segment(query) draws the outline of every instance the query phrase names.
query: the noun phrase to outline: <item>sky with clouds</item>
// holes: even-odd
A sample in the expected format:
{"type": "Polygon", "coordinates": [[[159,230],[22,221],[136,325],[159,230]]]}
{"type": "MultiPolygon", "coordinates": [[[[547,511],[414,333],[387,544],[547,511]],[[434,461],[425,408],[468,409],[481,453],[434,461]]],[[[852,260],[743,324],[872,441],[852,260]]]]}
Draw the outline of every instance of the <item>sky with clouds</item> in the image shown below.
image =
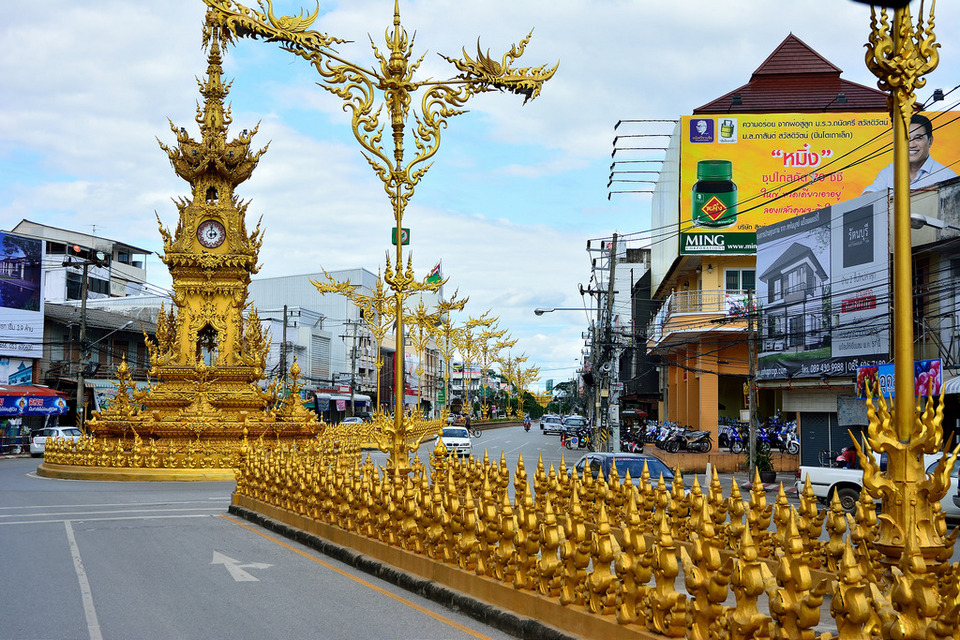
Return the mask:
{"type": "MultiPolygon", "coordinates": [[[[558,312],[536,317],[534,307],[587,307],[577,288],[591,276],[586,241],[649,228],[649,198],[642,194],[607,194],[614,137],[635,124],[613,129],[620,120],[675,119],[741,85],[791,32],[842,70],[844,79],[876,87],[863,61],[871,8],[848,0],[679,0],[670,3],[645,0],[400,0],[402,22],[423,60],[416,79],[453,77],[455,70],[438,55],[476,57],[477,45],[497,59],[533,29],[521,66],[561,63],[539,98],[524,105],[522,97],[494,92],[471,98],[466,114],[450,119],[433,166],[416,189],[403,224],[411,229],[414,266],[423,276],[441,259],[449,287],[470,298],[466,312],[475,317],[489,309],[519,342],[515,348],[541,369],[541,379],[567,380],[576,368],[587,320],[582,312],[558,312]]],[[[0,229],[10,229],[23,219],[100,235],[154,251],[162,251],[155,212],[168,228],[177,225],[173,199],[189,194],[156,142],[174,143],[167,119],[196,135],[197,80],[207,69],[200,36],[205,6],[200,0],[48,0],[7,5],[0,33],[0,229]]],[[[224,55],[235,132],[261,123],[254,143],[271,144],[251,179],[238,189],[253,220],[261,216],[266,233],[260,257],[264,277],[357,267],[376,271],[390,248],[391,210],[383,188],[361,154],[340,100],[317,86],[318,76],[305,62],[269,43],[242,39],[224,55]]],[[[391,0],[322,1],[314,29],[351,41],[336,47],[340,56],[364,66],[374,65],[370,39],[381,49],[394,12],[391,0]]],[[[936,88],[954,89],[960,77],[960,2],[939,2],[935,8],[940,64],[917,97],[926,101],[936,88]]],[[[154,255],[147,270],[149,283],[169,288],[169,273],[154,255]]],[[[276,14],[299,14],[300,3],[276,0],[276,14]]],[[[958,91],[933,108],[955,108],[958,91]]]]}

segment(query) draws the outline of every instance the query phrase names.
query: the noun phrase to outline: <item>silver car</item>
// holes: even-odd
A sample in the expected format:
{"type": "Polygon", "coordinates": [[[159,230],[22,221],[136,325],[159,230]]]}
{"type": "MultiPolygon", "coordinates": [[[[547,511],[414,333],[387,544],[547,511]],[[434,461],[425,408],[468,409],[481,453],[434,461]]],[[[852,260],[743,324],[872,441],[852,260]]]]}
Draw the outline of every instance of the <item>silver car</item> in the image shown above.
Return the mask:
{"type": "Polygon", "coordinates": [[[540,420],[539,423],[541,431],[545,434],[553,433],[557,434],[562,431],[562,419],[556,415],[543,415],[540,420]]]}
{"type": "Polygon", "coordinates": [[[35,433],[31,436],[29,445],[31,456],[35,457],[39,457],[43,455],[45,451],[45,445],[47,438],[62,438],[77,441],[82,437],[82,432],[78,429],[74,427],[47,427],[35,433]]]}

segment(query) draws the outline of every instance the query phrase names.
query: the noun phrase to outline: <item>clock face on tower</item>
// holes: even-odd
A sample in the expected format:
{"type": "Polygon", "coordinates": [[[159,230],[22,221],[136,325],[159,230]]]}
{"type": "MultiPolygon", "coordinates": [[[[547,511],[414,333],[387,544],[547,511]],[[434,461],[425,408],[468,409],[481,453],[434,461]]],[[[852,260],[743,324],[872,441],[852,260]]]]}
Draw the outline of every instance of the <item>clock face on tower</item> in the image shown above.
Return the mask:
{"type": "Polygon", "coordinates": [[[201,245],[207,248],[215,248],[221,245],[225,239],[226,234],[223,226],[220,222],[213,220],[208,220],[203,222],[198,226],[197,233],[197,237],[201,245]]]}

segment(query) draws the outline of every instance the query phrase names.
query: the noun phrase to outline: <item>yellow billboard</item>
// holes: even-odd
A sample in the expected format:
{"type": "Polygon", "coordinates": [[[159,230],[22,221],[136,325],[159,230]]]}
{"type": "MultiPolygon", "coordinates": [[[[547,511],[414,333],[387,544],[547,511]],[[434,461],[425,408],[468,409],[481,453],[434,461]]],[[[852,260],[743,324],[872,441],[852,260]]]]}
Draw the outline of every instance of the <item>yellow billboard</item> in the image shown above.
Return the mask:
{"type": "MultiPolygon", "coordinates": [[[[883,194],[892,183],[892,132],[889,115],[874,113],[827,113],[821,114],[747,114],[684,116],[681,121],[680,225],[680,254],[688,255],[754,254],[756,250],[756,229],[851,199],[871,191],[883,194]]],[[[960,112],[928,112],[913,120],[910,127],[910,149],[912,188],[926,187],[956,176],[960,162],[960,112]]]]}

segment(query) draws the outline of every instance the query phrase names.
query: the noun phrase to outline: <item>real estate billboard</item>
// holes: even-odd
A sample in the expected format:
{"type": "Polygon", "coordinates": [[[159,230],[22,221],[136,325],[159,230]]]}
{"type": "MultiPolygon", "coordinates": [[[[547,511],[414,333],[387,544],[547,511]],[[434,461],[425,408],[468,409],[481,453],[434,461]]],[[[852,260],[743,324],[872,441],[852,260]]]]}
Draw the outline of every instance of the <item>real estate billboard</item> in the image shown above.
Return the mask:
{"type": "MultiPolygon", "coordinates": [[[[747,255],[757,252],[756,229],[858,197],[867,189],[878,187],[892,158],[892,134],[889,115],[872,113],[734,114],[727,116],[684,116],[681,121],[680,214],[680,253],[688,255],[747,255]]],[[[929,157],[946,167],[937,169],[930,180],[937,181],[954,177],[960,160],[960,112],[928,112],[934,134],[929,143],[929,157]]]]}
{"type": "Polygon", "coordinates": [[[888,217],[886,200],[869,194],[760,228],[757,232],[757,304],[761,311],[757,375],[759,379],[775,379],[854,376],[859,367],[878,365],[889,361],[889,316],[888,217]]]}
{"type": "Polygon", "coordinates": [[[41,269],[43,245],[40,240],[0,232],[0,355],[21,358],[41,358],[43,337],[43,303],[41,269]]]}

